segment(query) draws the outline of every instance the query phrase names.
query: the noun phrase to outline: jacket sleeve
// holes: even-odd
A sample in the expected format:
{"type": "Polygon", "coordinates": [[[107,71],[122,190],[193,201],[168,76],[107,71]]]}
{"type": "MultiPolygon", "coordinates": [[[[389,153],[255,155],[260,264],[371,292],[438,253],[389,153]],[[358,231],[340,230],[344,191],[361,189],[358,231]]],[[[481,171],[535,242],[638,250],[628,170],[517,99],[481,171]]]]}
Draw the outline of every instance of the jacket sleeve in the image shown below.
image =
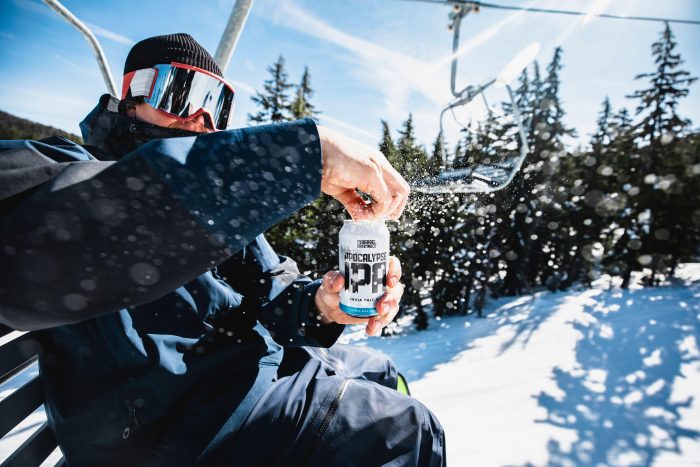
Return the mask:
{"type": "Polygon", "coordinates": [[[295,262],[289,258],[276,254],[263,235],[261,235],[247,247],[242,254],[221,265],[219,271],[227,282],[237,291],[243,294],[242,310],[238,309],[232,310],[232,314],[250,313],[267,328],[275,341],[284,346],[295,346],[304,345],[318,347],[329,347],[333,345],[346,327],[339,324],[322,324],[314,299],[317,291],[321,284],[321,280],[313,281],[300,273],[295,262]]]}
{"type": "Polygon", "coordinates": [[[319,193],[321,177],[321,149],[315,124],[309,119],[297,122],[218,132],[195,137],[173,138],[147,143],[117,162],[84,161],[72,163],[33,192],[15,209],[3,217],[0,227],[0,323],[22,330],[38,329],[76,322],[159,298],[231,256],[265,230],[316,198],[319,193]]]}

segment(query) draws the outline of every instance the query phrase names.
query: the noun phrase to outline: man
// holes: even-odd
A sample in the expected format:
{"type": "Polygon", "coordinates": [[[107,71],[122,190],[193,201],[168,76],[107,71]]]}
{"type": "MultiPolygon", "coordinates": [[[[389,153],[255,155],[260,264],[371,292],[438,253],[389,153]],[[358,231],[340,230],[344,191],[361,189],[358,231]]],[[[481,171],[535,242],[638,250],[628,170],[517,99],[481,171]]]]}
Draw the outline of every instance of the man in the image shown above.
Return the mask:
{"type": "Polygon", "coordinates": [[[383,465],[441,465],[444,461],[444,437],[439,423],[422,404],[396,392],[396,371],[389,359],[375,352],[333,345],[347,323],[366,323],[367,334],[378,334],[396,313],[402,290],[398,260],[390,261],[387,293],[377,304],[379,316],[368,321],[350,317],[338,310],[338,296],[344,278],[330,271],[320,283],[300,275],[293,261],[276,255],[260,233],[318,196],[319,188],[340,201],[355,218],[399,217],[404,207],[409,187],[379,153],[306,120],[239,130],[228,130],[234,92],[209,54],[188,34],[176,34],[149,38],[135,45],[126,59],[122,102],[106,95],[81,124],[85,148],[56,137],[40,142],[3,142],[0,146],[2,237],[0,322],[19,329],[42,329],[40,366],[48,418],[69,465],[383,465]],[[354,189],[370,193],[375,201],[367,205],[354,189]]]}

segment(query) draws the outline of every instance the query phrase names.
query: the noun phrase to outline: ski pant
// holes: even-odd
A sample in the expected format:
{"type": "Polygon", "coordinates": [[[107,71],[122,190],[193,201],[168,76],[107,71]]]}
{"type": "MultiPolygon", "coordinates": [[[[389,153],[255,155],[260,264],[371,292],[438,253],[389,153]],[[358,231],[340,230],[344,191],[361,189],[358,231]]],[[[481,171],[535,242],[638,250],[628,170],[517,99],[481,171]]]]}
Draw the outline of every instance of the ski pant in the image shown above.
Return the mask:
{"type": "Polygon", "coordinates": [[[396,369],[387,355],[362,347],[336,345],[328,349],[310,348],[285,349],[285,360],[280,370],[280,378],[266,391],[227,448],[220,465],[251,466],[378,466],[383,465],[406,466],[445,466],[445,442],[443,429],[433,414],[417,400],[396,391],[397,377],[396,369]]]}

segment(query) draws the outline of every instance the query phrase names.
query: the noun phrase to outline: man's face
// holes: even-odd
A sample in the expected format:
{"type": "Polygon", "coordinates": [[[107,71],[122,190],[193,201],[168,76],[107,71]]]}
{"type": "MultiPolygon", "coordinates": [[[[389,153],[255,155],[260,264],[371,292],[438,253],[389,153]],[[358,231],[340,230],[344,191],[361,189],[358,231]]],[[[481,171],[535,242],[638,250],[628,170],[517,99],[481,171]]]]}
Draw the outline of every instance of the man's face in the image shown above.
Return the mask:
{"type": "Polygon", "coordinates": [[[127,109],[127,115],[132,118],[166,128],[179,129],[200,133],[210,133],[216,131],[212,127],[209,118],[203,114],[197,116],[190,119],[184,120],[171,116],[165,112],[161,112],[155,109],[151,105],[144,103],[140,103],[131,108],[127,109]]]}

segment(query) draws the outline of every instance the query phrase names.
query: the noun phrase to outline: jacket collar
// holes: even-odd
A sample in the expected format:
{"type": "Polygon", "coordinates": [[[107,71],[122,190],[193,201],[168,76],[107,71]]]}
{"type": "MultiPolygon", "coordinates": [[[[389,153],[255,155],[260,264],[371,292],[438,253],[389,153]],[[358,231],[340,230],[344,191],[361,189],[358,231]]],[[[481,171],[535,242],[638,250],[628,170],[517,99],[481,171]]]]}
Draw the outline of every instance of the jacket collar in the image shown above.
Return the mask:
{"type": "Polygon", "coordinates": [[[85,146],[100,160],[117,160],[144,144],[152,140],[186,136],[195,136],[199,133],[184,130],[165,128],[134,119],[120,112],[120,101],[109,94],[101,95],[101,97],[97,105],[85,118],[80,124],[81,131],[85,146]]]}

